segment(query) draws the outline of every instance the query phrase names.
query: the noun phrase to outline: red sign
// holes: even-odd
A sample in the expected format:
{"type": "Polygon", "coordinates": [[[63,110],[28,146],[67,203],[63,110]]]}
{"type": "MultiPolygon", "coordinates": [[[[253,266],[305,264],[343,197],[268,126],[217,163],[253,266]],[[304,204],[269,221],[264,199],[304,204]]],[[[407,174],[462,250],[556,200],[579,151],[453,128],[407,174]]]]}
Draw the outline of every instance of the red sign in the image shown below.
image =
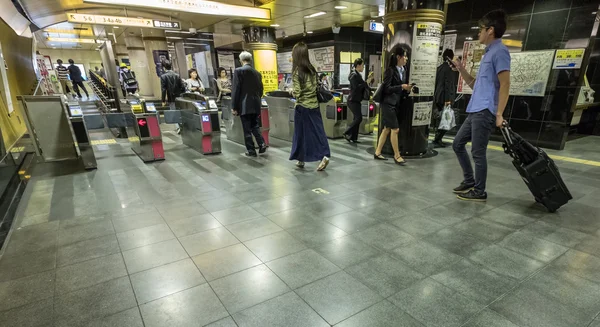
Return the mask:
{"type": "Polygon", "coordinates": [[[138,125],[143,127],[146,126],[147,122],[146,119],[145,119],[141,118],[143,119],[138,119],[138,125]]]}

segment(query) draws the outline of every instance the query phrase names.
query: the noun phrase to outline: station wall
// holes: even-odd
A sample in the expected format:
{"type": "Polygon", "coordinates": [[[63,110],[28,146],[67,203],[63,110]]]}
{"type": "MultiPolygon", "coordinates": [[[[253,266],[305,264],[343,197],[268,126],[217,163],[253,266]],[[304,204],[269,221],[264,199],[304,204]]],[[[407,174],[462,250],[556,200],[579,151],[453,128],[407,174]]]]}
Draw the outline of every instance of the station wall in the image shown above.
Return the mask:
{"type": "Polygon", "coordinates": [[[102,60],[99,51],[93,50],[64,49],[63,49],[39,49],[40,54],[50,56],[53,64],[54,65],[58,59],[63,59],[64,65],[68,65],[68,59],[72,59],[78,64],[83,64],[86,69],[86,76],[88,71],[96,66],[100,67],[102,60]]]}

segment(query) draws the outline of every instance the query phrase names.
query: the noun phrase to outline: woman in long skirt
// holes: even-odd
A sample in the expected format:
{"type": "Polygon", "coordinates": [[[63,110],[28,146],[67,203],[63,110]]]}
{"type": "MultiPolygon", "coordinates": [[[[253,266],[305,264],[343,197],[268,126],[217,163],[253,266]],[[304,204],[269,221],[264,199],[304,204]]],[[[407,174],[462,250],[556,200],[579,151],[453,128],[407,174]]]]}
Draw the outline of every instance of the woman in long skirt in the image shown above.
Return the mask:
{"type": "Polygon", "coordinates": [[[294,132],[292,148],[290,156],[290,160],[297,160],[297,167],[302,168],[305,166],[305,162],[311,162],[320,161],[317,171],[321,171],[325,169],[329,163],[330,150],[324,128],[316,92],[317,84],[317,73],[309,59],[308,48],[304,42],[299,42],[294,47],[292,52],[293,68],[293,94],[296,99],[296,103],[294,121],[294,132]]]}

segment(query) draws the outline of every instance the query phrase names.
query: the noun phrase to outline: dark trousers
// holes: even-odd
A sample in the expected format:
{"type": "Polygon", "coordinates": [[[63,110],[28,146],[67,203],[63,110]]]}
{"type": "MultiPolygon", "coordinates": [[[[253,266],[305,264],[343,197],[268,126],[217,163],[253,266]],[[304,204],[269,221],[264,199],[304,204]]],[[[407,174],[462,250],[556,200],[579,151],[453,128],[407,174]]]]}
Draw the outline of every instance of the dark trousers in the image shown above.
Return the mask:
{"type": "Polygon", "coordinates": [[[73,83],[72,81],[73,87],[79,98],[81,98],[81,93],[80,95],[79,87],[81,87],[86,95],[86,97],[90,97],[89,96],[88,92],[84,85],[82,81],[77,82],[73,81],[73,83]]]}
{"type": "Polygon", "coordinates": [[[363,118],[362,119],[361,102],[348,102],[348,107],[353,114],[354,117],[344,134],[350,136],[350,139],[356,141],[358,137],[359,132],[361,123],[363,118]]]}
{"type": "Polygon", "coordinates": [[[254,137],[260,148],[261,147],[265,146],[265,142],[260,132],[259,123],[259,115],[255,114],[248,114],[240,116],[242,123],[246,148],[249,153],[256,153],[255,148],[254,141],[252,137],[254,134],[254,137]]]}
{"type": "Polygon", "coordinates": [[[470,185],[475,185],[475,192],[481,194],[485,192],[487,175],[487,162],[486,153],[490,135],[495,124],[495,117],[488,109],[474,113],[470,113],[456,135],[453,144],[453,149],[463,170],[464,179],[463,182],[470,185]],[[471,152],[475,166],[475,176],[473,170],[470,159],[466,150],[466,145],[469,141],[473,142],[471,152]]]}
{"type": "Polygon", "coordinates": [[[442,118],[442,114],[444,109],[444,105],[435,104],[437,111],[436,117],[434,121],[434,126],[436,133],[435,132],[434,142],[441,142],[443,137],[447,132],[447,130],[440,130],[439,127],[442,118]]]}

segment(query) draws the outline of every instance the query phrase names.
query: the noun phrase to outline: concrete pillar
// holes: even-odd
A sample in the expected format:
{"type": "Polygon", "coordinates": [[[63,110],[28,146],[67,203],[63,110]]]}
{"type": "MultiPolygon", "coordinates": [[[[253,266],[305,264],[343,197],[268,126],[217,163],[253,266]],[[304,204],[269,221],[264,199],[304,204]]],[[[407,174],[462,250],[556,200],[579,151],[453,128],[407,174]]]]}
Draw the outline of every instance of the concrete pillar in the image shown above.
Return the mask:
{"type": "Polygon", "coordinates": [[[143,96],[150,97],[154,97],[154,92],[151,80],[154,76],[150,74],[150,69],[152,69],[148,63],[148,61],[142,38],[137,36],[127,36],[125,39],[126,49],[130,62],[131,68],[135,73],[139,88],[138,93],[143,96]]]}
{"type": "Polygon", "coordinates": [[[160,77],[159,75],[162,71],[161,60],[170,60],[165,34],[164,30],[152,29],[143,30],[142,38],[148,65],[149,79],[154,96],[160,99],[161,95],[160,77]]]}
{"type": "Polygon", "coordinates": [[[252,53],[253,57],[254,68],[261,73],[265,93],[268,92],[278,90],[278,76],[276,52],[277,48],[275,33],[275,29],[271,28],[250,26],[251,27],[244,27],[242,31],[244,44],[244,49],[252,53]]]}
{"type": "Polygon", "coordinates": [[[115,44],[115,57],[119,62],[120,64],[122,61],[122,59],[128,59],[129,57],[129,53],[128,53],[126,44],[115,44]]]}
{"type": "MultiPolygon", "coordinates": [[[[419,87],[420,93],[409,98],[398,113],[400,122],[399,145],[402,156],[411,157],[426,157],[434,154],[428,147],[429,124],[430,125],[440,40],[441,28],[445,21],[444,6],[444,0],[401,1],[395,0],[386,0],[386,13],[384,17],[384,32],[382,57],[383,71],[389,65],[390,53],[398,47],[402,47],[408,50],[409,61],[406,66],[409,84],[414,83],[419,87]]],[[[384,153],[393,154],[389,140],[384,147],[384,153]]],[[[379,134],[383,128],[380,123],[379,134]]]]}

